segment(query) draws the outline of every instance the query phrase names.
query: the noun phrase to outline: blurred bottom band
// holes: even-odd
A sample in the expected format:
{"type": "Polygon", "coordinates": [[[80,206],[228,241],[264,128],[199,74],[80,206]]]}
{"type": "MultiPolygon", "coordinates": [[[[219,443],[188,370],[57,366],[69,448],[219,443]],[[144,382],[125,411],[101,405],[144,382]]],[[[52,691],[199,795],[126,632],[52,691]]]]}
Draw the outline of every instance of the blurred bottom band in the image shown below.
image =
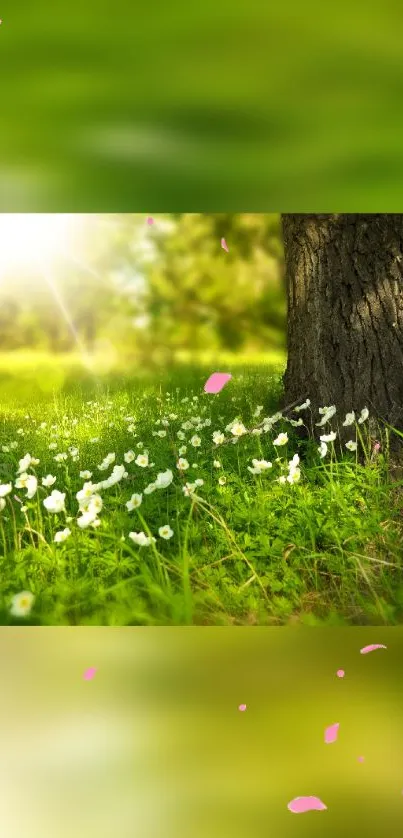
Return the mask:
{"type": "Polygon", "coordinates": [[[108,838],[115,833],[121,838],[257,838],[324,835],[356,836],[358,828],[368,837],[386,835],[400,836],[403,819],[403,722],[401,710],[403,628],[60,628],[0,628],[2,757],[0,815],[0,833],[8,838],[108,838]],[[327,808],[295,814],[287,808],[292,799],[315,795],[327,808]],[[325,730],[332,726],[333,741],[325,743],[325,730]],[[373,644],[381,647],[360,652],[373,644]]]}

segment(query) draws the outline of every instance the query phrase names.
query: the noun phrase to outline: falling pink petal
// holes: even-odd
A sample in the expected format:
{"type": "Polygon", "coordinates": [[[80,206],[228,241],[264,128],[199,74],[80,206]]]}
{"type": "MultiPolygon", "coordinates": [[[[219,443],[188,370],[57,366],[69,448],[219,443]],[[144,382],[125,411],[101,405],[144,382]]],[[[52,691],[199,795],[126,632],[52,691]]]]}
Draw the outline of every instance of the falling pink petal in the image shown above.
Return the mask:
{"type": "Polygon", "coordinates": [[[245,704],[240,704],[238,709],[241,711],[245,711],[247,709],[247,705],[245,704]]]}
{"type": "Polygon", "coordinates": [[[359,762],[363,762],[364,760],[364,756],[359,756],[358,759],[359,762]]]}
{"type": "Polygon", "coordinates": [[[338,669],[336,675],[337,673],[337,677],[342,678],[344,677],[345,673],[345,671],[341,669],[338,669]]]}
{"type": "Polygon", "coordinates": [[[326,810],[327,806],[316,796],[303,796],[294,798],[287,806],[290,811],[294,813],[301,813],[312,810],[326,810]]]}
{"type": "Polygon", "coordinates": [[[211,375],[206,382],[204,386],[204,391],[207,393],[215,394],[221,391],[228,381],[232,378],[232,374],[222,373],[216,372],[211,375]]]}
{"type": "Polygon", "coordinates": [[[84,679],[87,680],[91,680],[94,676],[97,670],[96,668],[92,667],[86,670],[84,674],[84,679]]]}
{"type": "Polygon", "coordinates": [[[152,217],[148,217],[147,220],[147,224],[151,226],[154,222],[154,219],[152,217]]]}
{"type": "Polygon", "coordinates": [[[325,743],[329,744],[332,743],[337,740],[339,728],[339,723],[336,723],[327,727],[325,730],[325,743]]]}
{"type": "Polygon", "coordinates": [[[229,252],[229,249],[226,243],[225,238],[221,238],[221,247],[227,252],[229,252]]]}
{"type": "Polygon", "coordinates": [[[384,645],[382,644],[371,644],[362,648],[360,651],[361,654],[366,654],[377,649],[381,649],[381,648],[385,649],[388,648],[384,645]]]}

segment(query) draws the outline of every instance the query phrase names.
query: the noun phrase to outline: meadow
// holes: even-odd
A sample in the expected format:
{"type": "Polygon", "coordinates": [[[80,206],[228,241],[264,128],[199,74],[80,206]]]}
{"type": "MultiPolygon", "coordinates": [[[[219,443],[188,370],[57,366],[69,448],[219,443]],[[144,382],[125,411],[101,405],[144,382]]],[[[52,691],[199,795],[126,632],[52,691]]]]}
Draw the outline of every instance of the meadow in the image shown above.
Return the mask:
{"type": "Polygon", "coordinates": [[[401,484],[389,456],[388,441],[393,431],[373,425],[367,410],[354,417],[341,417],[327,405],[314,417],[306,401],[279,411],[284,358],[243,359],[199,359],[198,364],[184,361],[167,370],[147,374],[138,369],[108,369],[107,360],[97,359],[88,371],[77,358],[14,353],[0,357],[0,624],[46,625],[278,625],[294,623],[329,625],[397,624],[403,617],[401,484]],[[233,373],[231,381],[216,396],[203,392],[204,382],[216,368],[233,373]],[[347,448],[338,441],[337,426],[345,422],[351,428],[351,445],[347,448]],[[318,445],[311,436],[317,422],[325,439],[318,445]],[[306,439],[298,437],[301,424],[306,427],[306,439]]]}

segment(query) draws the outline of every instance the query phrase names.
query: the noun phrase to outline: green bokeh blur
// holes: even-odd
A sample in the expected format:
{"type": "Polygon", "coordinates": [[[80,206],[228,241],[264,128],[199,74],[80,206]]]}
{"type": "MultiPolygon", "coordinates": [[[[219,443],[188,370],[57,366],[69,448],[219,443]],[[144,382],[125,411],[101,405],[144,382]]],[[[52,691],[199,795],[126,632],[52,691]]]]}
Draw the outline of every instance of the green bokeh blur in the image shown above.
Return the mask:
{"type": "Polygon", "coordinates": [[[131,0],[84,2],[77,0],[3,0],[1,4],[0,49],[0,211],[161,211],[165,210],[310,211],[398,211],[402,209],[403,152],[401,99],[403,90],[402,7],[398,0],[377,3],[340,1],[329,5],[313,0],[303,3],[234,2],[211,0],[187,5],[178,0],[135,3],[131,0]]]}
{"type": "Polygon", "coordinates": [[[77,838],[144,837],[149,838],[282,838],[397,837],[401,835],[403,809],[402,628],[303,629],[217,628],[76,628],[3,628],[0,634],[2,673],[0,708],[3,770],[0,815],[1,834],[10,838],[77,838]],[[317,794],[327,806],[327,811],[293,815],[286,807],[291,798],[317,794]],[[329,746],[324,744],[324,728],[339,721],[339,741],[329,746]],[[359,648],[373,642],[385,643],[388,648],[362,656],[359,648]],[[82,675],[89,666],[98,668],[93,681],[85,681],[82,675]],[[346,670],[344,680],[335,675],[339,668],[346,670]],[[248,705],[245,713],[237,710],[240,703],[248,705]]]}

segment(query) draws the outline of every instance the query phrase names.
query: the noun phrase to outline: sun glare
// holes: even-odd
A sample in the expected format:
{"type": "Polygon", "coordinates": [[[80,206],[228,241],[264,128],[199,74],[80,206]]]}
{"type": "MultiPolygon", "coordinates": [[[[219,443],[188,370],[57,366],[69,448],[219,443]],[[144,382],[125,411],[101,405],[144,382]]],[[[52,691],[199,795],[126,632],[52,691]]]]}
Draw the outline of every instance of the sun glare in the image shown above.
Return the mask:
{"type": "Polygon", "coordinates": [[[0,274],[10,269],[18,267],[29,269],[45,264],[49,266],[54,260],[68,245],[74,222],[77,216],[66,214],[0,214],[0,274]]]}

